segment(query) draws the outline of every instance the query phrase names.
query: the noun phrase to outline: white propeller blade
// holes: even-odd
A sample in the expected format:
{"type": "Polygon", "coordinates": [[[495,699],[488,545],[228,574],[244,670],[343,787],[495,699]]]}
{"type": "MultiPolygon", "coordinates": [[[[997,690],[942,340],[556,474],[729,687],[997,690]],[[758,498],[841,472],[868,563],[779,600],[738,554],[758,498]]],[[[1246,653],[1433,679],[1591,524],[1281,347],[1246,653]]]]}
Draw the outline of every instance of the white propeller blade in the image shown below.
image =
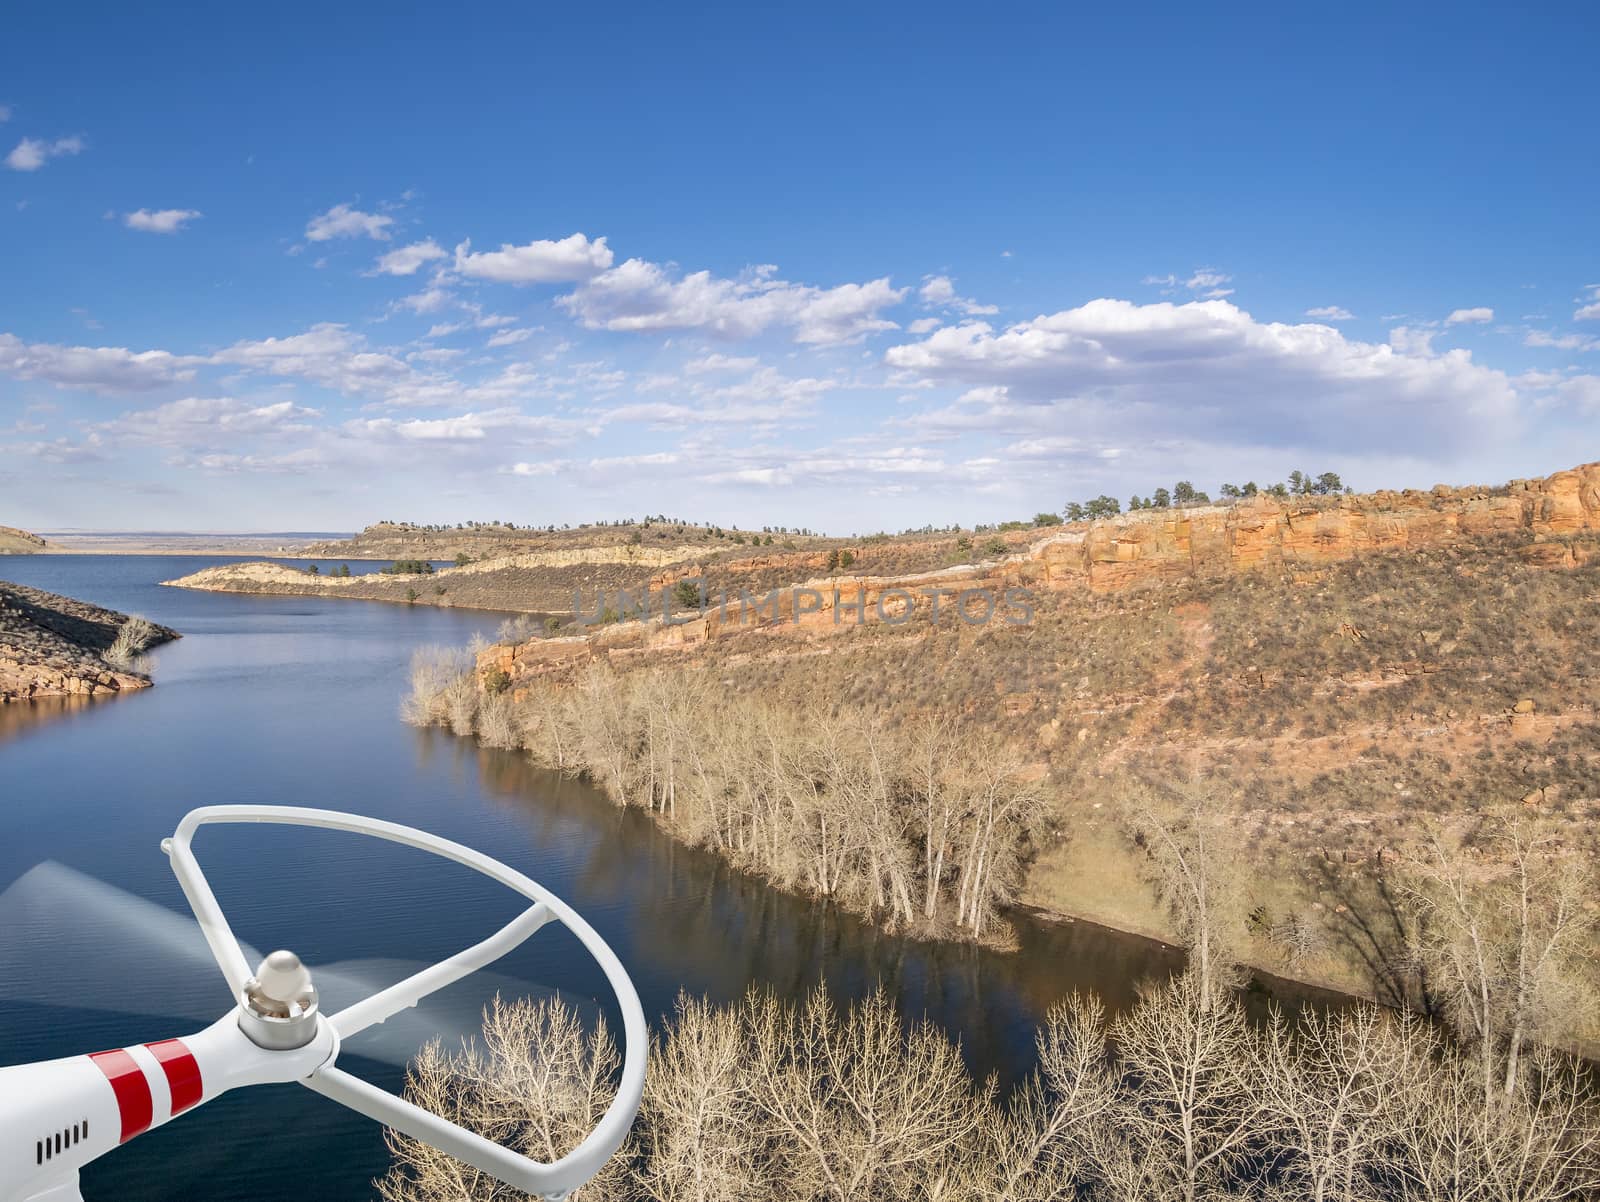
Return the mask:
{"type": "MultiPolygon", "coordinates": [[[[195,920],[56,862],[45,862],[30,870],[0,894],[0,1000],[59,1007],[209,1021],[234,1003],[195,920]]],[[[346,1040],[343,1053],[404,1067],[431,1038],[453,1046],[480,1033],[483,1005],[491,996],[553,998],[555,991],[498,974],[479,971],[465,984],[433,995],[414,1010],[406,1010],[346,1040]]],[[[310,965],[324,1013],[332,1015],[430,966],[418,961],[373,958],[310,965]]],[[[600,1009],[586,999],[563,998],[592,1024],[600,1009]]],[[[247,945],[241,948],[252,965],[261,954],[247,945]]]]}

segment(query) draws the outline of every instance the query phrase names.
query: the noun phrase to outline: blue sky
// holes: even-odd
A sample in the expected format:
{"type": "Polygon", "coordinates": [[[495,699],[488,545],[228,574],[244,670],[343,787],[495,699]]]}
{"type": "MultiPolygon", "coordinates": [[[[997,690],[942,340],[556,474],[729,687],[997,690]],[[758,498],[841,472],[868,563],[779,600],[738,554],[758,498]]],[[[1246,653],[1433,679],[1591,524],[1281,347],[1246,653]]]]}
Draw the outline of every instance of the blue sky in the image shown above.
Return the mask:
{"type": "Polygon", "coordinates": [[[744,526],[801,525],[843,533],[1022,516],[1097,494],[1335,470],[1359,488],[1501,481],[1600,457],[1600,165],[1589,126],[1600,20],[1591,6],[1358,6],[1294,13],[1280,6],[802,5],[434,7],[280,4],[267,9],[172,6],[8,13],[0,124],[0,523],[36,528],[345,529],[374,520],[561,522],[659,512],[744,526]]]}

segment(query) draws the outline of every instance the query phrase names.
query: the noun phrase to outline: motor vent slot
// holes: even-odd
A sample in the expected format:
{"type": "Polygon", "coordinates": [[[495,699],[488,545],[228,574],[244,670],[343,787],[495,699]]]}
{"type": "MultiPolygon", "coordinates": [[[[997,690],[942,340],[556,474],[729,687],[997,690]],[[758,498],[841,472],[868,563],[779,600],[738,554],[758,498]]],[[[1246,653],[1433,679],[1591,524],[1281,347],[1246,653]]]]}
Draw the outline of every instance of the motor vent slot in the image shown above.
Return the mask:
{"type": "Polygon", "coordinates": [[[36,1164],[42,1165],[88,1137],[89,1124],[86,1119],[68,1128],[51,1134],[36,1142],[36,1164]]]}

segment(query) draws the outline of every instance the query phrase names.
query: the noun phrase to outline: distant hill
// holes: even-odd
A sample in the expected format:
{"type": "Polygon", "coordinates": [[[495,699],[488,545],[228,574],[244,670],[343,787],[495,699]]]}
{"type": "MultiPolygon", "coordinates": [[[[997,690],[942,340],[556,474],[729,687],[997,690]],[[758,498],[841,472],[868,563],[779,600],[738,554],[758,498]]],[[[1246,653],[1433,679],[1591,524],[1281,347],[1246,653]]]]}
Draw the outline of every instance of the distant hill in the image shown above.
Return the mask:
{"type": "Polygon", "coordinates": [[[725,547],[783,546],[802,547],[834,540],[794,533],[739,531],[662,519],[637,522],[595,523],[559,529],[482,523],[453,526],[433,526],[399,522],[378,522],[347,539],[309,543],[301,552],[307,558],[350,559],[412,559],[448,561],[463,557],[474,561],[551,553],[567,553],[579,549],[641,547],[639,561],[655,564],[684,556],[662,556],[662,552],[691,548],[698,552],[712,544],[725,547]]]}
{"type": "Polygon", "coordinates": [[[0,554],[32,554],[46,550],[47,544],[44,539],[23,530],[6,526],[0,526],[0,554]]]}

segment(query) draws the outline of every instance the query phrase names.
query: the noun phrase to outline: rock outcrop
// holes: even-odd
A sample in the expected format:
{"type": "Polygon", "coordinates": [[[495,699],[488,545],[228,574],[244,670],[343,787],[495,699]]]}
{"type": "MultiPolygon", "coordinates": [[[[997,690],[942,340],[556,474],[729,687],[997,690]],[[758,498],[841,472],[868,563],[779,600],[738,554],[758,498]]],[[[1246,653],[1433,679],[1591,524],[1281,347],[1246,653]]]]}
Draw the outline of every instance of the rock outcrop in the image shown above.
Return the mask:
{"type": "Polygon", "coordinates": [[[45,551],[48,545],[43,538],[23,530],[6,526],[0,526],[0,555],[9,554],[31,554],[45,551]]]}
{"type": "MultiPolygon", "coordinates": [[[[656,600],[652,620],[589,627],[583,635],[498,645],[484,651],[479,666],[505,672],[513,681],[558,672],[599,656],[620,664],[654,652],[691,647],[733,632],[760,630],[774,635],[842,632],[864,623],[905,621],[908,605],[914,615],[931,615],[934,592],[943,592],[942,605],[959,604],[962,592],[987,594],[1004,621],[1007,589],[1085,590],[1102,594],[1150,583],[1260,570],[1300,571],[1380,551],[1418,550],[1476,540],[1522,540],[1516,552],[1530,566],[1561,568],[1584,562],[1591,548],[1569,536],[1600,530],[1600,463],[1591,463],[1541,479],[1515,481],[1506,486],[1387,491],[1330,498],[1254,498],[1237,504],[1135,512],[1120,517],[1070,526],[1028,542],[1014,532],[1007,541],[1017,550],[986,561],[900,576],[862,575],[812,576],[825,559],[813,552],[745,561],[751,568],[773,569],[787,563],[794,581],[771,593],[714,595],[706,614],[665,622],[656,600]]],[[[657,598],[677,580],[704,570],[696,563],[653,575],[648,584],[657,598]]]]}
{"type": "MultiPolygon", "coordinates": [[[[1469,539],[1502,536],[1527,538],[1529,546],[1543,546],[1549,539],[1600,528],[1600,463],[1592,463],[1542,479],[1516,481],[1499,488],[1435,488],[1430,491],[1383,491],[1324,500],[1260,497],[1231,506],[1140,512],[1052,538],[1033,548],[1045,567],[1044,582],[1053,587],[1084,587],[1104,592],[1150,579],[1219,574],[1258,567],[1314,566],[1374,551],[1417,549],[1469,539]]],[[[1528,553],[1530,561],[1549,560],[1555,567],[1570,551],[1559,546],[1528,553]]]]}
{"type": "MultiPolygon", "coordinates": [[[[129,616],[94,605],[0,580],[0,704],[41,697],[93,695],[147,687],[152,683],[147,675],[108,663],[105,657],[129,616]]],[[[179,637],[172,629],[151,624],[146,648],[179,637]]]]}

